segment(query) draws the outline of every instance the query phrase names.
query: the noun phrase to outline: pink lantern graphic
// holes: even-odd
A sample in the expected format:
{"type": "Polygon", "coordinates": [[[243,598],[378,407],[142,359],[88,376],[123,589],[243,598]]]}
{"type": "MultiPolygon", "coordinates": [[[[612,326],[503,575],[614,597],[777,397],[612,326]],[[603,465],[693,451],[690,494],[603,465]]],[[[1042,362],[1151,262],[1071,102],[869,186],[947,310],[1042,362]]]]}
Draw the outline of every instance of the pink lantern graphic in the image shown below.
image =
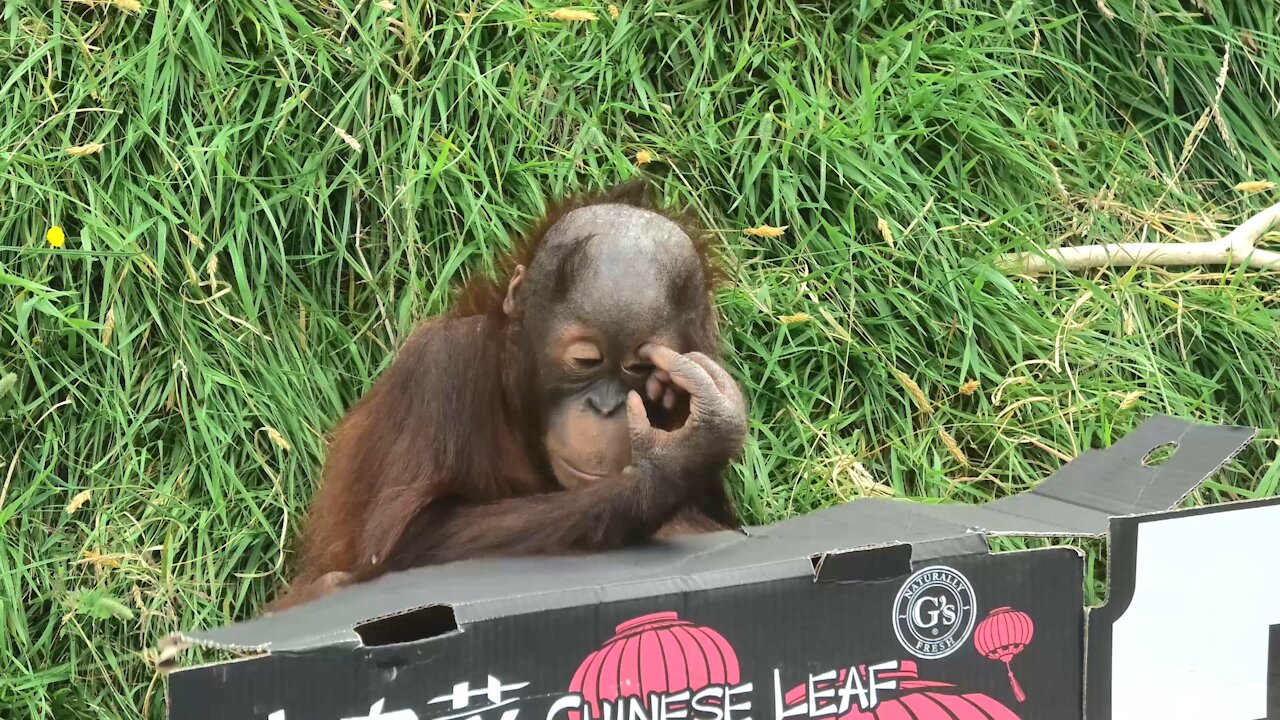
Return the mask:
{"type": "MultiPolygon", "coordinates": [[[[876,676],[877,682],[896,680],[897,689],[880,693],[882,699],[873,707],[863,709],[855,703],[843,714],[829,716],[832,720],[1019,720],[1018,716],[1000,702],[984,694],[959,692],[953,684],[919,679],[918,665],[913,661],[900,661],[895,672],[879,672],[876,676]]],[[[784,706],[790,708],[806,703],[807,686],[803,684],[790,690],[784,697],[784,706]]],[[[835,685],[844,685],[849,670],[845,669],[839,672],[835,685]]],[[[865,667],[860,667],[857,672],[866,673],[865,667]]]]}
{"type": "Polygon", "coordinates": [[[1013,674],[1010,663],[1012,659],[1026,648],[1034,634],[1034,623],[1027,614],[1003,606],[992,611],[977,627],[974,633],[974,644],[978,652],[989,659],[1004,662],[1015,698],[1019,702],[1025,702],[1026,695],[1013,674]]]}
{"type": "MultiPolygon", "coordinates": [[[[583,660],[571,681],[569,690],[582,696],[584,703],[592,709],[592,718],[601,718],[601,704],[625,697],[636,697],[647,703],[648,694],[699,690],[712,685],[736,685],[739,681],[739,666],[736,654],[725,638],[714,630],[679,619],[676,612],[660,612],[631,619],[618,625],[615,636],[583,660]]],[[[569,713],[570,720],[578,720],[580,713],[569,713]]]]}

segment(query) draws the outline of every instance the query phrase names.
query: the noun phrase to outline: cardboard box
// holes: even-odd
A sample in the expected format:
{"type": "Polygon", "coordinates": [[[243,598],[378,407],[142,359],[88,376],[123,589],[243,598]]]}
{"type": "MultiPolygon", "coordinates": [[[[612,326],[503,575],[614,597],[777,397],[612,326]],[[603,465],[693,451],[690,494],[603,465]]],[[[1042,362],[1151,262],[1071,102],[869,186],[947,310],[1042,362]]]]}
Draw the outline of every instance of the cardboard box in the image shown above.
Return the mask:
{"type": "Polygon", "coordinates": [[[1280,650],[1280,577],[1271,540],[1280,524],[1280,503],[1270,501],[1165,513],[1240,450],[1254,435],[1249,428],[1201,426],[1162,416],[1149,421],[1105,451],[1087,452],[1026,493],[977,506],[864,499],[767,526],[588,556],[485,560],[397,573],[270,618],[173,636],[174,643],[254,652],[252,657],[174,671],[169,678],[169,717],[182,720],[333,720],[375,717],[394,720],[927,720],[946,718],[1068,720],[1109,718],[1197,718],[1261,720],[1276,709],[1280,650]],[[987,536],[1100,537],[1111,531],[1110,603],[1085,618],[1082,556],[1070,547],[992,554],[987,536]],[[1151,451],[1173,444],[1174,454],[1158,465],[1151,451]]]}

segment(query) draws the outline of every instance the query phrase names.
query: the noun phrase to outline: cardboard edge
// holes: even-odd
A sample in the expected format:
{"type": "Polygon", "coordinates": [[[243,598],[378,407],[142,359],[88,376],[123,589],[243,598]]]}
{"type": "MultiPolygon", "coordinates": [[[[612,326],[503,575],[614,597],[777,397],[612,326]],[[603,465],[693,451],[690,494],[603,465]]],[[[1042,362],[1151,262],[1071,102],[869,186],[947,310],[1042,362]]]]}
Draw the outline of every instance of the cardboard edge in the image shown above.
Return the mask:
{"type": "Polygon", "coordinates": [[[1272,720],[1280,720],[1280,624],[1271,626],[1269,639],[1268,664],[1267,717],[1272,720]]]}
{"type": "MultiPolygon", "coordinates": [[[[478,607],[485,603],[470,602],[458,603],[436,602],[427,602],[362,620],[351,628],[353,633],[356,626],[420,611],[430,607],[448,607],[453,611],[457,627],[456,632],[463,632],[469,625],[509,616],[539,612],[535,608],[522,612],[499,614],[489,614],[477,613],[469,616],[464,620],[459,618],[459,609],[478,607]]],[[[715,548],[691,554],[684,558],[682,562],[692,561],[709,553],[738,545],[748,540],[751,536],[744,526],[728,531],[740,537],[715,548]]],[[[552,596],[563,593],[563,589],[518,593],[502,597],[503,601],[511,601],[552,596]]],[[[652,577],[646,579],[612,583],[607,587],[629,587],[656,581],[652,577]]],[[[781,564],[794,561],[787,560],[736,568],[733,572],[759,567],[781,564]]],[[[594,585],[574,589],[581,591],[597,590],[604,586],[594,585]]],[[[729,587],[744,584],[746,580],[724,586],[729,587]]],[[[702,575],[711,576],[718,574],[713,571],[702,575]]]]}
{"type": "Polygon", "coordinates": [[[1255,502],[1259,500],[1230,501],[1200,508],[1185,508],[1179,511],[1178,506],[1207,481],[1220,473],[1224,467],[1232,461],[1250,445],[1256,437],[1258,432],[1257,428],[1245,426],[1221,426],[1225,429],[1240,431],[1243,436],[1236,448],[1227,455],[1215,466],[1203,475],[1198,482],[1183,493],[1177,501],[1164,510],[1151,513],[1125,516],[1119,516],[1126,518],[1149,517],[1166,513],[1173,511],[1186,512],[1209,507],[1218,507],[1246,502],[1255,502]]]}
{"type": "MultiPolygon", "coordinates": [[[[1109,516],[1108,529],[1100,533],[1062,531],[1050,532],[1005,531],[981,529],[980,531],[991,537],[1079,538],[1108,539],[1116,525],[1114,520],[1147,517],[1173,512],[1191,511],[1198,508],[1186,508],[1179,510],[1178,506],[1207,481],[1215,476],[1249,446],[1256,437],[1258,430],[1254,427],[1239,425],[1208,425],[1161,414],[1151,419],[1174,420],[1185,427],[1180,438],[1193,431],[1222,431],[1238,433],[1240,437],[1237,445],[1214,466],[1206,471],[1195,483],[1180,494],[1176,501],[1165,508],[1145,513],[1127,514],[1109,516]]],[[[1089,450],[1067,462],[1063,468],[1092,453],[1104,453],[1106,450],[1089,450]]],[[[1257,502],[1257,500],[1219,502],[1207,507],[1217,507],[1242,502],[1257,502]]],[[[1179,442],[1176,440],[1166,440],[1156,443],[1151,450],[1166,444],[1179,442]]],[[[1058,501],[1074,504],[1070,501],[1052,496],[1045,496],[1058,501]]],[[[1131,433],[1122,437],[1112,446],[1132,437],[1131,433]]],[[[1148,423],[1144,423],[1134,430],[1138,430],[1148,423]]],[[[1035,492],[1040,485],[1030,491],[1035,492]]]]}
{"type": "MultiPolygon", "coordinates": [[[[800,569],[807,558],[799,557],[773,561],[726,570],[709,571],[691,575],[672,576],[671,578],[634,580],[594,586],[589,589],[614,588],[631,588],[654,584],[653,594],[629,595],[627,599],[640,599],[668,593],[669,589],[658,587],[662,581],[682,579],[688,581],[694,581],[708,578],[740,576],[738,579],[714,584],[711,589],[733,588],[760,582],[771,582],[780,579],[803,577],[804,573],[800,569]],[[763,578],[759,577],[748,577],[747,571],[769,568],[784,568],[790,565],[794,565],[799,569],[782,577],[763,578]]],[[[535,607],[518,612],[485,614],[480,612],[470,616],[466,624],[470,625],[508,617],[544,612],[546,608],[535,607]]],[[[551,596],[565,592],[562,590],[532,593],[519,596],[523,598],[551,596]]],[[[683,591],[709,589],[699,582],[698,587],[687,588],[683,591]]],[[[476,603],[469,603],[464,606],[477,607],[476,603]]],[[[586,590],[589,588],[579,588],[575,590],[586,590]]],[[[464,624],[459,621],[459,628],[464,624]]]]}
{"type": "Polygon", "coordinates": [[[1060,538],[1064,539],[1071,538],[1105,539],[1110,531],[1101,533],[1079,532],[1071,532],[1067,531],[1057,532],[1011,531],[989,531],[980,531],[989,537],[1012,538],[1060,538]]]}
{"type": "Polygon", "coordinates": [[[174,668],[168,675],[177,675],[188,672],[205,670],[215,667],[222,667],[233,664],[249,662],[259,660],[268,657],[270,653],[262,653],[244,657],[240,657],[223,660],[216,660],[178,668],[174,668]]]}
{"type": "MultiPolygon", "coordinates": [[[[480,603],[472,602],[453,603],[443,602],[426,602],[363,620],[359,624],[364,624],[423,610],[435,606],[447,606],[454,610],[455,618],[459,609],[476,606],[480,603]]],[[[680,562],[689,562],[710,553],[739,545],[752,537],[745,526],[723,532],[739,536],[730,542],[686,556],[680,562]]],[[[535,592],[518,592],[501,598],[507,601],[515,601],[528,598],[544,597],[561,593],[563,589],[535,592]]],[[[478,615],[466,621],[458,621],[458,629],[461,630],[468,625],[502,616],[478,615]]],[[[650,577],[642,580],[616,583],[611,583],[610,586],[626,586],[651,582],[650,577]]],[[[576,589],[585,590],[602,587],[597,584],[576,589]]]]}
{"type": "MultiPolygon", "coordinates": [[[[236,652],[259,652],[266,655],[310,652],[317,649],[339,647],[362,648],[366,647],[356,631],[356,627],[417,612],[432,607],[449,607],[455,617],[456,629],[438,637],[460,633],[466,631],[466,626],[479,621],[473,620],[465,622],[457,620],[457,609],[469,604],[426,603],[402,610],[373,616],[338,630],[301,636],[288,649],[280,650],[273,642],[255,643],[228,643],[210,639],[198,633],[184,632],[171,633],[161,640],[161,647],[175,646],[174,657],[190,647],[236,652]]],[[[413,642],[426,642],[435,637],[413,642]]]]}
{"type": "MultiPolygon", "coordinates": [[[[453,612],[457,629],[444,635],[403,643],[409,646],[464,632],[472,625],[501,618],[541,611],[545,608],[533,607],[521,612],[461,612],[465,608],[477,609],[489,603],[457,603],[426,602],[399,610],[375,615],[342,629],[299,637],[288,649],[280,650],[273,642],[255,643],[228,643],[210,639],[197,632],[180,631],[171,633],[161,640],[162,653],[169,655],[174,659],[189,646],[231,652],[257,652],[267,655],[309,652],[324,647],[348,646],[354,648],[366,647],[355,630],[357,626],[397,617],[433,607],[448,606],[453,612]]],[[[758,580],[750,579],[744,571],[756,569],[794,565],[803,562],[803,557],[757,564],[731,570],[706,572],[682,577],[687,579],[710,578],[739,575],[737,579],[713,584],[718,588],[741,586],[758,580]]],[[[656,582],[652,577],[645,579],[576,588],[580,591],[597,591],[603,588],[635,588],[656,582]]],[[[563,589],[538,592],[520,593],[502,599],[511,600],[549,597],[564,593],[563,589]]],[[[796,572],[794,576],[799,577],[802,573],[796,572]]]]}
{"type": "MultiPolygon", "coordinates": [[[[274,654],[273,642],[255,643],[230,643],[213,640],[196,633],[185,631],[177,631],[164,636],[158,646],[162,655],[172,653],[172,657],[176,659],[177,655],[191,647],[232,652],[260,652],[266,654],[274,654]]],[[[307,647],[298,647],[297,653],[321,647],[333,647],[345,644],[326,640],[346,638],[346,631],[334,631],[307,636],[301,639],[307,643],[307,647]]],[[[354,632],[353,627],[346,630],[354,632]]]]}
{"type": "MultiPolygon", "coordinates": [[[[912,542],[904,541],[890,541],[830,550],[810,556],[814,582],[833,582],[874,581],[881,576],[860,576],[855,573],[837,575],[823,572],[830,559],[843,556],[905,546],[910,549],[902,574],[908,574],[920,566],[944,560],[997,554],[1002,555],[1049,550],[1059,547],[1073,551],[1083,557],[1084,552],[1077,548],[1066,546],[1057,546],[1046,548],[1027,548],[1005,551],[993,552],[989,545],[989,538],[1001,536],[981,530],[968,529],[962,534],[912,542]]],[[[1045,537],[1065,537],[1057,534],[1044,534],[1045,537]]],[[[1027,533],[1018,533],[1017,537],[1028,537],[1027,533]]]]}
{"type": "Polygon", "coordinates": [[[1053,551],[1073,554],[1081,559],[1085,558],[1087,554],[1078,547],[1063,545],[1054,545],[1054,546],[1038,548],[1026,548],[1006,551],[1002,551],[992,554],[1003,556],[1053,551]]]}
{"type": "Polygon", "coordinates": [[[176,631],[163,636],[156,647],[160,657],[159,664],[163,664],[173,659],[190,647],[196,647],[215,650],[249,652],[268,652],[270,643],[251,645],[232,643],[223,643],[203,638],[185,631],[176,631]]]}

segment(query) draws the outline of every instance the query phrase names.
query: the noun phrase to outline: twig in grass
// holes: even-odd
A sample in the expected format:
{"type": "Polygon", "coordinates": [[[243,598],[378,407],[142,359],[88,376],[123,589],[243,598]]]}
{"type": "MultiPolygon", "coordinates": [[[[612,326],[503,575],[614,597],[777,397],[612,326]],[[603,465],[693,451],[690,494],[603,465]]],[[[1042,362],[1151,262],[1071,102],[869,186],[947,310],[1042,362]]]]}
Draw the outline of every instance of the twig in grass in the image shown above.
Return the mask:
{"type": "Polygon", "coordinates": [[[1068,247],[1045,251],[1044,256],[1033,253],[1010,253],[1001,257],[999,265],[1007,274],[1035,275],[1056,269],[1075,270],[1105,266],[1121,267],[1139,265],[1164,266],[1229,264],[1235,261],[1242,261],[1252,268],[1263,270],[1280,270],[1280,252],[1256,249],[1256,241],[1280,222],[1280,202],[1250,218],[1224,237],[1216,241],[1195,243],[1122,243],[1068,247]]]}
{"type": "Polygon", "coordinates": [[[20,444],[9,464],[3,484],[0,488],[0,509],[2,509],[7,496],[22,449],[20,444]]]}

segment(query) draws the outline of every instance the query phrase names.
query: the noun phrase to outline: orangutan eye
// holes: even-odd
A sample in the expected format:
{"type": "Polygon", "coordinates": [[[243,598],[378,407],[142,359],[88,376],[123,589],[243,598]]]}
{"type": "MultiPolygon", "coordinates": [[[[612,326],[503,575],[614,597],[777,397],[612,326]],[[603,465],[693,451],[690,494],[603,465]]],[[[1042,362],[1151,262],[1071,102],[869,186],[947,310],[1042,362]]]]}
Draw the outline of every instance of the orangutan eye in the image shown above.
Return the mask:
{"type": "Polygon", "coordinates": [[[633,374],[646,376],[653,372],[654,368],[653,364],[646,361],[638,360],[624,364],[624,370],[629,373],[633,374]]]}
{"type": "Polygon", "coordinates": [[[588,370],[599,366],[603,360],[601,352],[594,344],[584,341],[580,341],[572,344],[566,351],[566,358],[570,366],[579,370],[588,370]]]}

